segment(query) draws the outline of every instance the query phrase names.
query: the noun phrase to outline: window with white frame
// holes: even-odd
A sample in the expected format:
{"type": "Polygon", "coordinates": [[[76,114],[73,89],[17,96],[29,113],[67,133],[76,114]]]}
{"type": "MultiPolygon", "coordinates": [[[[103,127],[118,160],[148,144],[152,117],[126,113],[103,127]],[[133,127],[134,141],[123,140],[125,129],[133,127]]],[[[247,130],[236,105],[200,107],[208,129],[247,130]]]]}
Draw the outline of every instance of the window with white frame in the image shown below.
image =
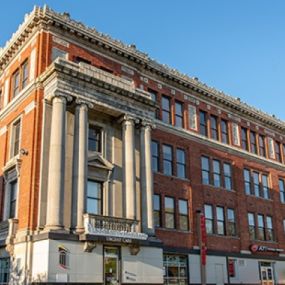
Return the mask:
{"type": "Polygon", "coordinates": [[[11,132],[11,158],[15,156],[19,153],[20,147],[20,138],[21,124],[21,120],[19,119],[13,123],[11,132]]]}
{"type": "Polygon", "coordinates": [[[86,205],[86,212],[91,214],[100,215],[102,214],[102,184],[103,183],[92,180],[88,180],[87,186],[86,205]]]}

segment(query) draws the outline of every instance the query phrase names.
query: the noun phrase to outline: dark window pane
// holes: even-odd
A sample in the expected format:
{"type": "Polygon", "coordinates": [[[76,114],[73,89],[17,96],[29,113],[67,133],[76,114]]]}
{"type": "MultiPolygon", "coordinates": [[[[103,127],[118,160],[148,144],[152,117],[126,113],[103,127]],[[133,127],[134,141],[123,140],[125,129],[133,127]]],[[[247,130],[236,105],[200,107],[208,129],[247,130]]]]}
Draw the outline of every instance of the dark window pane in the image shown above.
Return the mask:
{"type": "Polygon", "coordinates": [[[167,145],[163,145],[163,173],[167,175],[171,175],[173,174],[172,167],[172,147],[167,145]]]}
{"type": "Polygon", "coordinates": [[[171,119],[170,104],[170,99],[168,97],[162,96],[162,121],[169,124],[171,123],[171,119]]]}
{"type": "Polygon", "coordinates": [[[210,116],[211,128],[211,138],[217,140],[219,139],[217,124],[217,117],[212,115],[210,116]]]}
{"type": "Polygon", "coordinates": [[[207,125],[206,112],[202,111],[200,111],[200,134],[204,136],[208,136],[207,127],[207,125]]]}
{"type": "Polygon", "coordinates": [[[223,120],[221,120],[221,125],[222,141],[223,143],[227,143],[228,145],[229,141],[228,130],[228,126],[227,121],[223,120]]]}
{"type": "Polygon", "coordinates": [[[157,142],[153,141],[152,142],[151,146],[152,156],[152,170],[156,172],[160,171],[159,170],[159,146],[157,142]]]}
{"type": "Polygon", "coordinates": [[[243,149],[248,151],[248,142],[247,133],[247,129],[243,128],[241,128],[242,143],[242,147],[243,149]]]}
{"type": "Polygon", "coordinates": [[[101,130],[98,128],[94,126],[89,126],[88,139],[88,149],[89,151],[93,151],[100,152],[101,150],[101,130]]]}
{"type": "Polygon", "coordinates": [[[183,104],[179,102],[175,102],[175,125],[179,127],[183,127],[183,104]]]}

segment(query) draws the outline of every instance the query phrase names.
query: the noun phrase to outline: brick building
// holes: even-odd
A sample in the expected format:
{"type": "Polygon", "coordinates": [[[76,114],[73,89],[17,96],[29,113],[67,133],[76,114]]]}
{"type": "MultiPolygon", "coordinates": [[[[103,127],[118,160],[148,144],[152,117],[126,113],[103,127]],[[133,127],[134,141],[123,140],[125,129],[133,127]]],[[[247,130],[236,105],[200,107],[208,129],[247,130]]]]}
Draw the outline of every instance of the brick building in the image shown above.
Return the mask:
{"type": "Polygon", "coordinates": [[[68,284],[201,284],[201,263],[204,267],[207,284],[285,284],[285,123],[204,84],[156,62],[132,45],[128,46],[71,19],[67,13],[57,13],[46,7],[36,7],[25,19],[11,39],[0,51],[0,242],[0,283],[23,284],[68,284]]]}

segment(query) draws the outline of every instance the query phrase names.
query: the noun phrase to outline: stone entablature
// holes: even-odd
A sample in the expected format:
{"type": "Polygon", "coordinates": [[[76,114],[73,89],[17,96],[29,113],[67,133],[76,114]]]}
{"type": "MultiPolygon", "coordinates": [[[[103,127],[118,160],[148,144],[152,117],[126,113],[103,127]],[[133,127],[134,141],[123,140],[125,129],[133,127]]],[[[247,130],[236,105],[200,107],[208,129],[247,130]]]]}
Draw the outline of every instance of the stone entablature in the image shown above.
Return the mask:
{"type": "Polygon", "coordinates": [[[106,35],[99,32],[95,29],[86,26],[80,22],[72,20],[68,13],[58,14],[45,5],[43,8],[37,7],[29,14],[25,16],[25,20],[23,24],[19,26],[18,30],[7,43],[5,47],[0,50],[0,72],[2,71],[20,46],[24,43],[26,38],[33,28],[41,23],[45,26],[54,26],[58,28],[63,27],[71,33],[102,48],[132,61],[143,66],[146,72],[149,71],[158,75],[158,76],[171,81],[179,85],[183,89],[189,89],[202,95],[207,98],[216,102],[244,115],[259,121],[282,132],[285,130],[285,126],[284,122],[251,106],[216,89],[208,86],[197,79],[181,73],[165,65],[157,63],[146,54],[137,50],[134,45],[127,45],[106,35]]]}

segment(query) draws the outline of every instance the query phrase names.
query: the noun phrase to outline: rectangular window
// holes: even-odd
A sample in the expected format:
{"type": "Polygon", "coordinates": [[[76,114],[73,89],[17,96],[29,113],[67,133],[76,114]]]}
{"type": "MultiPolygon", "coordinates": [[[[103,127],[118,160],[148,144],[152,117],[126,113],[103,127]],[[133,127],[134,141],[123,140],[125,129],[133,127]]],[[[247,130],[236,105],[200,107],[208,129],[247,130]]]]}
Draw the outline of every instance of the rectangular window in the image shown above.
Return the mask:
{"type": "Polygon", "coordinates": [[[183,104],[177,101],[175,103],[175,126],[180,127],[182,128],[183,126],[183,104]]]}
{"type": "Polygon", "coordinates": [[[151,146],[152,154],[152,169],[154,172],[158,172],[159,170],[159,144],[157,142],[153,141],[152,142],[151,146]]]}
{"type": "Polygon", "coordinates": [[[251,193],[251,182],[250,171],[246,169],[244,169],[244,181],[245,193],[248,195],[252,194],[251,193]]]}
{"type": "Polygon", "coordinates": [[[171,114],[170,99],[168,97],[162,96],[162,121],[166,123],[171,124],[171,114]]]}
{"type": "Polygon", "coordinates": [[[247,133],[247,129],[245,128],[241,128],[241,133],[242,143],[242,147],[243,149],[248,151],[248,142],[247,133]]]}
{"type": "Polygon", "coordinates": [[[263,194],[263,198],[268,199],[270,198],[269,191],[268,180],[268,176],[264,174],[262,176],[262,186],[263,194]]]}
{"type": "Polygon", "coordinates": [[[214,223],[213,214],[213,210],[212,205],[206,205],[204,206],[205,216],[206,228],[206,232],[209,234],[213,234],[214,230],[214,226],[213,228],[214,223]]]}
{"type": "Polygon", "coordinates": [[[259,155],[265,157],[266,157],[265,143],[265,139],[264,136],[260,135],[259,136],[259,155]]]}
{"type": "Polygon", "coordinates": [[[201,160],[202,168],[202,183],[208,185],[210,184],[210,169],[209,158],[202,156],[201,160]]]}
{"type": "Polygon", "coordinates": [[[236,228],[235,213],[233,209],[228,208],[227,211],[227,234],[230,236],[235,236],[236,234],[236,228]]]}
{"type": "Polygon", "coordinates": [[[249,232],[250,238],[251,240],[255,240],[256,239],[255,228],[255,218],[253,213],[248,213],[248,218],[249,232]]]}
{"type": "Polygon", "coordinates": [[[279,183],[280,199],[281,203],[285,203],[285,184],[283,179],[279,179],[279,183]]]}
{"type": "Polygon", "coordinates": [[[163,173],[167,175],[173,175],[172,162],[173,157],[172,154],[172,147],[167,145],[163,145],[163,173]]]}
{"type": "Polygon", "coordinates": [[[274,233],[273,228],[272,217],[268,216],[266,218],[266,225],[267,229],[266,227],[267,235],[267,240],[272,241],[274,240],[274,233]]]}
{"type": "Polygon", "coordinates": [[[217,217],[217,233],[220,235],[225,235],[225,225],[224,208],[222,207],[216,207],[217,217]]]}
{"type": "Polygon", "coordinates": [[[283,229],[285,233],[285,219],[283,219],[283,229]]]}
{"type": "Polygon", "coordinates": [[[177,172],[177,176],[181,178],[185,178],[186,176],[186,167],[185,152],[184,150],[177,148],[176,152],[176,156],[177,172]]]}
{"type": "Polygon", "coordinates": [[[21,83],[21,87],[22,89],[26,87],[28,83],[28,78],[29,74],[28,69],[28,60],[27,60],[22,64],[21,68],[22,76],[21,81],[22,79],[21,83]]]}
{"type": "Polygon", "coordinates": [[[9,213],[9,218],[15,218],[16,216],[16,208],[17,198],[18,186],[18,182],[19,181],[15,180],[10,183],[10,196],[9,213]]]}
{"type": "Polygon", "coordinates": [[[51,60],[52,62],[58,58],[64,58],[64,60],[67,56],[67,52],[62,50],[55,47],[53,47],[52,50],[51,60]]]}
{"type": "Polygon", "coordinates": [[[13,123],[12,129],[11,152],[11,157],[12,157],[16,156],[19,152],[20,148],[20,135],[21,121],[20,119],[13,123]]]}
{"type": "Polygon", "coordinates": [[[252,131],[250,131],[250,140],[251,152],[255,154],[257,154],[257,148],[256,137],[256,133],[252,131]]]}
{"type": "Polygon", "coordinates": [[[92,180],[88,180],[87,187],[86,207],[87,214],[88,213],[98,215],[102,215],[102,184],[98,182],[92,180]]]}
{"type": "Polygon", "coordinates": [[[224,187],[228,190],[232,190],[232,182],[231,165],[229,163],[225,163],[223,164],[224,174],[224,187]]]}
{"type": "Polygon", "coordinates": [[[217,117],[212,115],[210,116],[211,128],[211,138],[215,140],[219,140],[219,136],[217,122],[217,117]]]}
{"type": "Polygon", "coordinates": [[[188,204],[186,200],[179,200],[179,220],[180,230],[188,231],[189,227],[188,218],[188,204]]]}
{"type": "MultiPolygon", "coordinates": [[[[157,102],[158,98],[158,96],[157,92],[151,89],[148,89],[148,91],[150,94],[152,101],[157,102]]],[[[155,112],[155,118],[157,118],[158,120],[159,116],[159,110],[158,108],[155,112]]]]}
{"type": "Polygon", "coordinates": [[[260,197],[260,192],[259,177],[259,173],[257,172],[252,172],[253,182],[254,194],[256,197],[260,197]]]}
{"type": "Polygon", "coordinates": [[[258,220],[258,240],[265,240],[265,232],[264,219],[263,215],[258,214],[257,216],[258,220]]]}
{"type": "Polygon", "coordinates": [[[221,174],[220,161],[218,160],[213,160],[213,178],[214,186],[217,187],[221,187],[221,174]]]}
{"type": "Polygon", "coordinates": [[[20,73],[19,69],[13,74],[12,78],[13,86],[13,98],[17,96],[19,94],[20,88],[20,73]]]}
{"type": "Polygon", "coordinates": [[[276,159],[278,162],[282,162],[281,155],[280,143],[275,141],[275,155],[276,159]]]}
{"type": "Polygon", "coordinates": [[[155,194],[153,197],[153,203],[154,219],[154,226],[156,227],[160,227],[161,225],[161,211],[160,200],[160,196],[155,194]]]}
{"type": "Polygon", "coordinates": [[[187,262],[188,256],[169,254],[164,254],[163,257],[164,277],[164,283],[165,285],[178,284],[185,285],[189,283],[188,280],[188,264],[187,262]]]}
{"type": "Polygon", "coordinates": [[[90,151],[101,152],[101,129],[93,125],[89,125],[88,138],[88,150],[90,151]]]}
{"type": "Polygon", "coordinates": [[[169,197],[165,197],[165,227],[167,228],[174,229],[175,227],[175,220],[174,203],[174,199],[169,197]]]}
{"type": "Polygon", "coordinates": [[[228,144],[229,142],[228,127],[228,122],[225,120],[221,120],[221,130],[222,142],[228,144]]]}
{"type": "Polygon", "coordinates": [[[207,125],[207,117],[206,112],[202,111],[200,111],[200,134],[204,136],[208,136],[207,125]]]}
{"type": "Polygon", "coordinates": [[[6,258],[0,258],[0,284],[9,284],[10,278],[10,257],[6,258]]]}

